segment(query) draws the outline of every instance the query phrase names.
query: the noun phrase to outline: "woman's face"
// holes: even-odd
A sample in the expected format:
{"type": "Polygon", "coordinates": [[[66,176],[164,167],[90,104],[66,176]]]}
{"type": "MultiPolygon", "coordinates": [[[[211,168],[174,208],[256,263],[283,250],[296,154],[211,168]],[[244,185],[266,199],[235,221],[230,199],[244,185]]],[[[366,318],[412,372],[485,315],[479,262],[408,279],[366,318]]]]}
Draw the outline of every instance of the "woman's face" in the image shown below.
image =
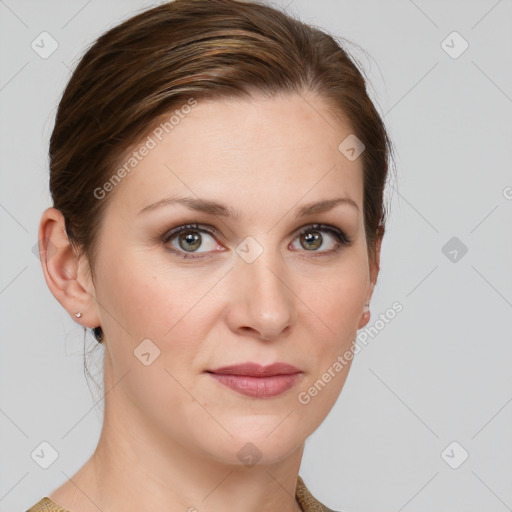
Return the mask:
{"type": "Polygon", "coordinates": [[[298,448],[326,417],[343,387],[351,362],[339,363],[344,353],[352,348],[358,329],[364,325],[363,308],[372,291],[363,219],[362,158],[349,159],[337,148],[352,131],[334,119],[325,103],[315,96],[290,95],[273,99],[255,98],[250,101],[201,101],[169,129],[154,132],[141,143],[149,149],[138,152],[137,163],[112,190],[100,234],[92,305],[96,310],[105,335],[107,382],[118,383],[107,407],[131,418],[126,428],[145,426],[195,452],[228,463],[242,464],[244,454],[254,455],[262,463],[276,462],[298,448]],[[222,367],[250,362],[266,366],[280,361],[301,370],[295,377],[233,378],[238,390],[223,384],[230,378],[214,377],[208,372],[222,367]],[[313,207],[332,200],[331,208],[313,207]],[[172,231],[193,224],[182,234],[172,231]],[[268,395],[251,395],[266,388],[268,395]],[[282,391],[285,380],[293,385],[282,391]]]}

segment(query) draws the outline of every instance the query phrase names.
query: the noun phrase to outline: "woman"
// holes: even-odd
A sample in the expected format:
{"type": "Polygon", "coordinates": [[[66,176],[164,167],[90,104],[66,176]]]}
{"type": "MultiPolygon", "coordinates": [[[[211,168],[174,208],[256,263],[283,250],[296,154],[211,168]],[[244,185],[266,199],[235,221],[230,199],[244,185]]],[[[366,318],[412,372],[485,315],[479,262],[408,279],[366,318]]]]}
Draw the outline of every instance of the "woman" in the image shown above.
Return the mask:
{"type": "Polygon", "coordinates": [[[102,35],[82,58],[62,95],[50,144],[50,188],[54,205],[42,214],[39,230],[42,269],[50,290],[76,322],[89,329],[104,347],[105,418],[95,453],[71,479],[29,509],[78,512],[117,511],[310,511],[331,510],[313,497],[298,474],[305,441],[324,420],[338,398],[350,368],[356,334],[370,319],[369,305],[377,278],[385,218],[383,199],[391,145],[383,123],[366,92],[364,79],[345,51],[330,36],[264,4],[231,0],[175,0],[137,15],[102,35]]]}

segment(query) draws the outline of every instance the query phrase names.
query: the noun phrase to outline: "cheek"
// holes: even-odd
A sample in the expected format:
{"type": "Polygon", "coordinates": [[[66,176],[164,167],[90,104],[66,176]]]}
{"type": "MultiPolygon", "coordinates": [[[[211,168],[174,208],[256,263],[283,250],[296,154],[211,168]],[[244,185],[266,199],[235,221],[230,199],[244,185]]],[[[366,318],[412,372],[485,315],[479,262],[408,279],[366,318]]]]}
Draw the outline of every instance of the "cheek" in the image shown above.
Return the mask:
{"type": "Polygon", "coordinates": [[[165,278],[161,269],[154,265],[151,259],[142,253],[136,253],[130,254],[128,250],[125,256],[117,260],[113,258],[106,263],[101,281],[101,295],[107,310],[116,321],[112,322],[112,318],[105,318],[108,324],[120,324],[133,339],[142,339],[149,337],[156,336],[169,330],[180,317],[180,313],[185,283],[173,277],[165,278]]]}
{"type": "Polygon", "coordinates": [[[105,313],[103,318],[109,334],[109,345],[114,383],[123,378],[123,388],[130,401],[147,414],[167,422],[169,410],[180,416],[187,407],[194,407],[190,398],[179,384],[187,382],[187,374],[182,369],[188,369],[198,347],[193,338],[200,339],[199,333],[195,334],[192,328],[193,311],[187,315],[192,306],[192,302],[201,290],[190,291],[190,282],[179,278],[175,271],[172,276],[156,268],[140,254],[106,266],[100,280],[105,313]]]}
{"type": "Polygon", "coordinates": [[[333,343],[339,343],[349,333],[355,332],[362,312],[361,307],[367,293],[369,282],[369,272],[364,258],[355,258],[349,258],[339,266],[333,267],[327,271],[310,276],[307,280],[301,280],[298,296],[302,299],[305,305],[317,319],[311,322],[317,327],[319,320],[323,322],[333,343]]]}
{"type": "Polygon", "coordinates": [[[121,365],[132,365],[134,359],[133,352],[146,338],[152,341],[160,352],[154,364],[170,371],[182,378],[194,360],[216,311],[212,304],[215,284],[219,278],[211,273],[206,274],[192,268],[188,269],[181,268],[162,262],[161,258],[157,261],[145,252],[134,252],[130,257],[126,257],[115,265],[111,265],[101,281],[105,308],[110,314],[104,315],[105,323],[110,331],[112,348],[121,365]]]}
{"type": "Polygon", "coordinates": [[[315,293],[311,293],[311,286],[305,286],[301,296],[307,297],[306,303],[308,310],[302,324],[309,331],[306,337],[309,341],[306,351],[308,358],[312,363],[309,374],[298,391],[297,401],[304,410],[304,420],[311,430],[315,429],[319,417],[325,417],[336,401],[347,379],[353,360],[353,346],[357,333],[358,324],[362,314],[361,307],[366,294],[368,282],[368,273],[364,264],[358,264],[347,266],[341,271],[322,281],[315,293]]]}

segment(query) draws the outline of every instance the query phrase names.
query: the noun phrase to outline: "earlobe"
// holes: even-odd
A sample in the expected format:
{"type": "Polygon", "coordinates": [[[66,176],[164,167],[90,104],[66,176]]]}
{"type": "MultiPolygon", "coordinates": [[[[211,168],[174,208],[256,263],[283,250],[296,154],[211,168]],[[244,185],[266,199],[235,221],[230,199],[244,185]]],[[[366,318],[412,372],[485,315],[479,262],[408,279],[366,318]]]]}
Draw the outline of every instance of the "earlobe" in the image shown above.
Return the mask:
{"type": "Polygon", "coordinates": [[[100,323],[96,310],[93,297],[78,280],[79,258],[69,240],[66,233],[64,217],[60,211],[52,207],[44,211],[39,225],[38,238],[40,259],[44,276],[47,284],[53,295],[68,312],[75,321],[79,318],[81,325],[94,327],[100,323]],[[78,312],[83,314],[79,317],[74,314],[78,312]]]}
{"type": "Polygon", "coordinates": [[[358,325],[358,329],[360,329],[367,325],[370,319],[371,314],[370,313],[369,306],[369,302],[364,305],[363,313],[362,314],[358,325]]]}

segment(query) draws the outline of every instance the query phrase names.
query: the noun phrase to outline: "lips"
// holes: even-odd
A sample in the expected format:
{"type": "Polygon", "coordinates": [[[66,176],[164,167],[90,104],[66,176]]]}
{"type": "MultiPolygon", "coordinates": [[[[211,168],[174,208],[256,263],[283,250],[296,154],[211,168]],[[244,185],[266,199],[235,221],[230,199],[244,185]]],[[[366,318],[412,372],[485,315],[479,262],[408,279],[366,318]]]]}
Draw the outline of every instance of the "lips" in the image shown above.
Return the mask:
{"type": "Polygon", "coordinates": [[[279,362],[266,366],[262,366],[256,363],[246,363],[218,368],[214,370],[209,370],[211,373],[227,375],[242,375],[256,377],[265,377],[279,375],[288,375],[301,372],[301,370],[289,364],[279,362]]]}
{"type": "Polygon", "coordinates": [[[255,363],[244,363],[244,364],[228,366],[207,371],[208,374],[218,382],[243,395],[255,398],[270,398],[279,395],[283,393],[295,385],[300,379],[302,375],[302,371],[294,366],[284,363],[275,363],[266,367],[255,363]]]}

